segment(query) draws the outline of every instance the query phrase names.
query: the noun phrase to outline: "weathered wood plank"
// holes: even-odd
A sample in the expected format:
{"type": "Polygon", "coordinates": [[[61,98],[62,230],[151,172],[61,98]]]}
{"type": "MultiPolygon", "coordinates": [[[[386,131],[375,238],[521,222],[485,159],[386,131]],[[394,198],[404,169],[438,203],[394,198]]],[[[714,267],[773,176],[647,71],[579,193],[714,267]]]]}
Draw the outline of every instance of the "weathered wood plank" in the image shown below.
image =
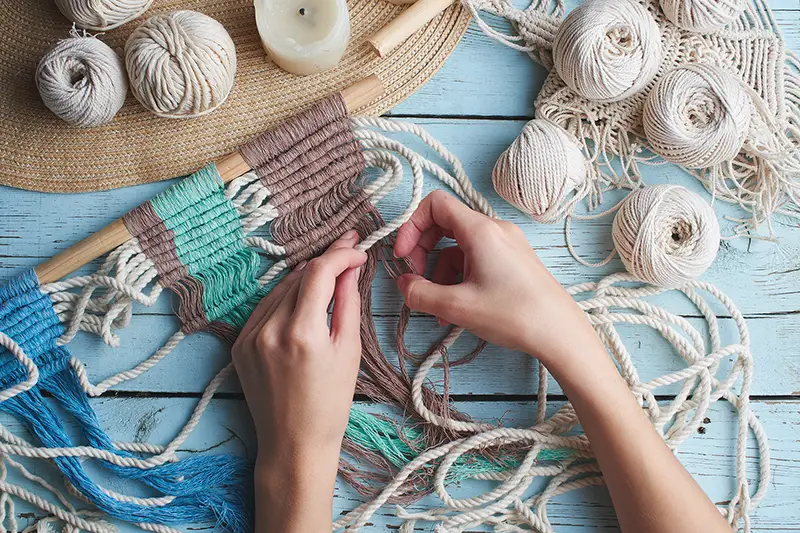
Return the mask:
{"type": "MultiPolygon", "coordinates": [[[[119,391],[186,393],[200,393],[217,372],[230,361],[229,348],[210,334],[198,333],[187,338],[173,353],[144,375],[115,387],[119,391]]],[[[797,321],[795,315],[749,319],[750,332],[754,343],[755,373],[752,391],[754,395],[784,395],[800,394],[800,349],[797,345],[797,321]]],[[[97,382],[115,373],[134,366],[151,355],[177,328],[177,318],[162,316],[139,316],[122,335],[122,347],[114,349],[106,346],[96,337],[85,335],[77,337],[70,346],[71,353],[86,363],[91,381],[97,382]]],[[[536,394],[536,363],[532,358],[491,344],[474,362],[452,369],[451,390],[455,395],[509,395],[536,394]]],[[[686,367],[685,363],[666,341],[650,328],[625,325],[620,329],[643,381],[686,367]]],[[[415,316],[411,320],[406,339],[408,347],[416,353],[423,353],[446,332],[431,317],[415,316]]],[[[375,319],[381,345],[388,358],[396,365],[395,335],[397,318],[389,316],[380,316],[375,319]]],[[[476,341],[471,335],[466,335],[450,350],[452,361],[470,352],[476,341]]],[[[733,343],[737,339],[733,320],[727,319],[721,322],[722,342],[733,343]]],[[[234,377],[220,390],[234,393],[240,389],[234,377]]],[[[678,390],[675,386],[658,389],[657,394],[673,394],[678,390]]],[[[705,331],[704,322],[699,319],[689,319],[699,331],[705,331]]],[[[552,379],[550,393],[559,394],[561,390],[552,379]]],[[[433,372],[432,377],[438,381],[440,374],[433,372]]]]}
{"type": "MultiPolygon", "coordinates": [[[[758,415],[771,439],[772,460],[770,490],[764,503],[753,516],[754,531],[800,531],[800,519],[796,512],[796,495],[800,487],[800,462],[797,457],[797,442],[800,438],[800,402],[753,402],[753,410],[758,415]]],[[[118,440],[141,440],[164,445],[179,430],[194,405],[195,399],[179,399],[108,398],[93,401],[102,423],[112,437],[118,440]]],[[[704,433],[693,436],[680,449],[678,456],[715,502],[729,499],[734,483],[735,423],[729,408],[719,403],[713,406],[704,433]]],[[[254,457],[254,436],[244,402],[239,400],[215,400],[184,447],[184,455],[198,449],[208,453],[234,453],[254,457]]],[[[607,493],[604,488],[593,488],[574,492],[555,499],[548,509],[548,514],[559,532],[583,531],[587,528],[611,528],[615,530],[617,526],[607,493]]],[[[478,418],[489,420],[501,418],[506,426],[521,426],[532,423],[535,415],[535,402],[496,403],[490,402],[462,402],[458,406],[478,418]]],[[[352,490],[338,482],[335,499],[335,513],[351,509],[363,500],[352,490]]],[[[385,508],[375,518],[375,530],[387,531],[398,523],[393,508],[385,508]]],[[[491,484],[470,482],[452,489],[456,496],[474,495],[489,488],[491,484]]],[[[52,482],[59,478],[52,466],[40,462],[34,471],[52,482]]],[[[28,524],[33,516],[43,516],[26,505],[16,508],[22,524],[28,524]]],[[[747,451],[751,462],[748,470],[750,477],[755,475],[754,461],[758,450],[751,444],[747,451]]],[[[131,490],[131,486],[104,479],[104,485],[111,489],[131,490]]],[[[21,428],[4,413],[0,421],[16,433],[21,428]]],[[[429,497],[412,507],[418,509],[435,504],[435,498],[429,497]]],[[[74,434],[75,428],[70,424],[67,429],[74,434]]],[[[133,531],[128,527],[123,527],[122,531],[133,531]]]]}
{"type": "MultiPolygon", "coordinates": [[[[165,188],[165,182],[115,191],[77,195],[48,195],[4,188],[0,190],[0,205],[4,214],[0,221],[0,280],[16,275],[24,268],[33,266],[100,228],[165,188]]],[[[536,223],[498,197],[492,188],[490,176],[495,160],[517,135],[525,122],[519,121],[476,121],[427,119],[418,121],[461,158],[477,189],[486,196],[501,217],[519,224],[545,263],[563,284],[574,284],[622,270],[621,262],[615,260],[605,268],[591,269],[579,265],[566,250],[563,224],[545,225],[536,223]]],[[[725,243],[715,263],[704,278],[730,294],[746,315],[755,315],[794,312],[800,309],[798,254],[800,250],[800,232],[791,231],[798,224],[778,221],[779,244],[739,239],[725,243]]],[[[593,261],[602,258],[612,249],[610,233],[611,217],[595,221],[583,221],[573,224],[572,239],[578,254],[593,261]]],[[[698,182],[674,166],[664,165],[644,169],[647,183],[678,183],[698,191],[702,190],[698,182]]],[[[407,176],[401,186],[381,203],[380,209],[388,219],[402,211],[410,199],[411,180],[407,176]]],[[[399,300],[394,285],[385,281],[376,284],[375,312],[396,313],[399,300]]],[[[739,209],[717,202],[718,214],[742,215],[739,209]]],[[[427,156],[434,157],[431,152],[407,136],[399,136],[427,156]]],[[[153,311],[170,314],[173,305],[165,298],[153,311]]],[[[426,192],[442,186],[430,176],[425,185],[426,192]]],[[[732,224],[720,218],[723,229],[730,233],[732,224]]],[[[685,307],[673,311],[691,313],[692,309],[685,307]]],[[[613,205],[611,195],[606,206],[613,205]]]]}

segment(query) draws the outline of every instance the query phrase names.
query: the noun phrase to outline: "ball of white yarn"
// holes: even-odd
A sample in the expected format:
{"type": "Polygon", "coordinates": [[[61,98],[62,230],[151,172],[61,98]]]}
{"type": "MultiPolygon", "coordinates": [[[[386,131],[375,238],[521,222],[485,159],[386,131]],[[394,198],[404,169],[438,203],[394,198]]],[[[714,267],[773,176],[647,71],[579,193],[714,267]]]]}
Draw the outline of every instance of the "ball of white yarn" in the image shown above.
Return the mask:
{"type": "Polygon", "coordinates": [[[655,84],[646,101],[643,111],[643,127],[651,149],[669,161],[691,168],[706,168],[733,159],[739,152],[748,134],[753,110],[752,99],[738,79],[720,68],[704,64],[693,64],[675,68],[668,72],[655,84]]]}
{"type": "Polygon", "coordinates": [[[621,100],[638,92],[649,83],[658,71],[662,55],[661,36],[657,23],[645,8],[631,0],[588,0],[569,13],[557,31],[553,44],[554,66],[560,77],[572,90],[590,100],[609,102],[621,100]]]}
{"type": "Polygon", "coordinates": [[[38,64],[35,76],[36,84],[44,104],[57,116],[72,125],[82,127],[91,127],[103,124],[112,120],[124,103],[127,91],[127,82],[122,61],[108,45],[94,37],[76,36],[63,40],[45,54],[38,64]]]}
{"type": "Polygon", "coordinates": [[[746,0],[728,0],[724,1],[714,0],[660,0],[660,5],[666,17],[678,27],[695,32],[708,32],[722,28],[739,17],[746,6],[746,0]]]}
{"type": "Polygon", "coordinates": [[[153,0],[54,0],[57,6],[64,16],[82,28],[97,31],[106,31],[117,27],[131,20],[144,13],[149,7],[153,0]]]}
{"type": "Polygon", "coordinates": [[[564,217],[563,201],[570,191],[580,188],[586,179],[587,169],[585,157],[572,137],[560,127],[546,120],[536,119],[528,122],[520,134],[498,159],[493,169],[492,178],[494,187],[498,194],[512,205],[541,222],[553,222],[564,217]]]}
{"type": "Polygon", "coordinates": [[[720,231],[716,215],[709,203],[695,193],[677,185],[656,185],[642,188],[630,194],[623,202],[613,221],[612,236],[617,251],[627,270],[637,277],[652,284],[667,287],[678,287],[701,276],[714,261],[719,247],[720,231]]]}
{"type": "Polygon", "coordinates": [[[127,40],[125,48],[125,58],[132,92],[142,105],[159,116],[171,118],[193,117],[211,112],[225,101],[233,87],[236,68],[236,55],[234,43],[223,26],[212,18],[194,11],[177,11],[152,17],[136,29],[127,40]]]}

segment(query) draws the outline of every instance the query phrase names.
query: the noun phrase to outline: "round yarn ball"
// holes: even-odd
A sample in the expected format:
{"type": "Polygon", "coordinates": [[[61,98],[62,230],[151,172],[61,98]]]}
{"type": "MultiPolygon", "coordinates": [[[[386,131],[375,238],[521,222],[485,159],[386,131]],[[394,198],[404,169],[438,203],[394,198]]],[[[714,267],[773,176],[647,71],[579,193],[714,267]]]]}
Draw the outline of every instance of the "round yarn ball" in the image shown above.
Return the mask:
{"type": "Polygon", "coordinates": [[[751,97],[738,79],[720,68],[704,64],[694,64],[675,68],[664,75],[655,85],[648,96],[643,111],[643,128],[651,149],[668,161],[690,168],[707,168],[732,159],[738,154],[749,132],[753,105],[751,97]]]}
{"type": "Polygon", "coordinates": [[[152,17],[135,29],[126,42],[125,51],[125,60],[132,92],[139,102],[146,108],[161,117],[174,118],[196,117],[211,112],[225,101],[233,87],[236,68],[236,55],[234,43],[222,24],[210,17],[194,11],[177,11],[152,17]]]}
{"type": "Polygon", "coordinates": [[[81,28],[97,31],[106,31],[117,27],[143,14],[150,6],[153,0],[55,0],[55,4],[64,16],[81,28]]]}
{"type": "Polygon", "coordinates": [[[613,221],[612,236],[617,251],[627,270],[641,280],[663,287],[678,287],[701,276],[714,261],[720,244],[720,231],[716,215],[709,203],[698,195],[681,186],[671,185],[655,185],[642,188],[630,194],[622,203],[613,221]]]}
{"type": "Polygon", "coordinates": [[[746,6],[746,2],[742,0],[660,0],[660,5],[666,17],[678,27],[695,32],[709,32],[720,29],[738,18],[746,6]]]}
{"type": "Polygon", "coordinates": [[[124,104],[128,85],[122,61],[110,47],[95,37],[75,36],[61,41],[45,54],[38,64],[35,75],[36,84],[44,104],[56,115],[71,125],[87,128],[101,125],[111,121],[124,104]]]}
{"type": "Polygon", "coordinates": [[[648,84],[658,72],[662,56],[661,35],[657,23],[645,8],[631,0],[588,0],[569,13],[557,31],[553,44],[554,66],[560,77],[572,90],[590,100],[612,102],[624,99],[638,92],[648,84]]]}
{"type": "Polygon", "coordinates": [[[585,157],[572,137],[560,127],[546,120],[534,119],[526,124],[520,134],[498,159],[493,170],[492,179],[495,190],[503,199],[540,222],[553,222],[563,217],[563,202],[569,192],[582,186],[586,179],[587,169],[585,157]]]}

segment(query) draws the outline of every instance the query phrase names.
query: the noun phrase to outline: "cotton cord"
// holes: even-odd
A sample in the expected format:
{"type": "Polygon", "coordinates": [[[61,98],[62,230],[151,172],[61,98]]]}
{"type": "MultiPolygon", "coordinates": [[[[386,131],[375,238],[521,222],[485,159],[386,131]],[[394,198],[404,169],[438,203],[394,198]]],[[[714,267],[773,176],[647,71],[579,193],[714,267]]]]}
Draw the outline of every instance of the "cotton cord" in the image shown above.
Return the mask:
{"type": "MultiPolygon", "coordinates": [[[[599,282],[583,283],[568,288],[614,358],[623,378],[657,431],[673,452],[698,430],[712,403],[723,399],[735,410],[738,427],[735,451],[736,486],[730,502],[720,509],[730,524],[750,531],[749,514],[764,498],[770,481],[770,452],[764,428],[749,407],[749,390],[754,375],[748,328],[742,314],[725,294],[710,284],[694,280],[672,293],[689,300],[706,322],[703,329],[651,301],[668,290],[658,286],[637,284],[634,276],[624,273],[609,276],[599,282]],[[678,368],[648,381],[642,381],[635,368],[634,357],[617,329],[619,325],[651,328],[673,346],[678,368]],[[738,335],[731,344],[723,345],[718,320],[712,307],[721,304],[734,321],[738,335]],[[659,389],[678,386],[674,400],[658,403],[659,389]],[[755,481],[746,475],[750,461],[757,462],[755,481]],[[747,445],[752,434],[759,454],[748,454],[747,445]],[[723,361],[733,361],[723,369],[723,361]]],[[[456,431],[467,431],[472,434],[427,450],[407,464],[376,498],[361,505],[333,523],[334,530],[356,531],[365,526],[413,473],[423,468],[435,468],[434,491],[442,504],[415,513],[398,506],[395,513],[402,522],[400,532],[431,528],[421,522],[433,523],[436,533],[454,533],[487,527],[497,532],[535,531],[553,533],[556,527],[548,520],[547,505],[556,496],[604,482],[585,435],[576,432],[579,422],[573,407],[568,403],[549,416],[539,408],[536,423],[530,428],[500,428],[477,422],[466,423],[439,416],[427,409],[419,391],[458,333],[454,329],[442,350],[433,352],[417,371],[413,384],[415,408],[428,420],[456,431]],[[490,445],[506,445],[522,443],[530,450],[521,463],[502,472],[480,474],[473,478],[498,481],[488,492],[457,500],[449,493],[446,481],[449,469],[462,457],[490,445]],[[550,464],[533,461],[539,449],[565,448],[574,452],[571,458],[550,464]],[[542,488],[530,495],[531,488],[541,477],[549,477],[542,488]]],[[[548,383],[546,367],[539,366],[538,402],[546,404],[548,383]]]]}
{"type": "Polygon", "coordinates": [[[498,195],[539,222],[555,222],[564,218],[565,214],[584,196],[588,188],[588,177],[589,167],[583,154],[573,138],[560,127],[544,120],[534,119],[527,123],[520,134],[498,159],[492,173],[492,182],[498,195]],[[570,201],[564,201],[572,191],[578,191],[570,201]]]}
{"type": "Polygon", "coordinates": [[[55,4],[64,16],[81,28],[96,31],[107,31],[115,28],[143,14],[150,6],[153,0],[55,0],[55,4]]]}
{"type": "Polygon", "coordinates": [[[740,80],[718,67],[707,64],[688,64],[669,71],[654,86],[647,98],[643,112],[643,125],[645,134],[653,151],[670,161],[693,169],[710,167],[733,159],[740,151],[748,135],[754,110],[752,99],[740,80]]]}
{"type": "Polygon", "coordinates": [[[714,261],[719,247],[720,231],[715,212],[705,200],[695,193],[677,185],[655,185],[642,188],[630,194],[621,204],[612,224],[612,235],[616,250],[627,270],[637,278],[657,286],[678,287],[701,276],[714,261]]]}
{"type": "Polygon", "coordinates": [[[110,47],[98,39],[85,33],[81,34],[73,29],[71,37],[59,42],[43,56],[38,65],[35,76],[36,84],[45,106],[57,116],[71,125],[86,128],[98,126],[110,122],[124,104],[128,86],[126,75],[122,61],[110,47]]]}
{"type": "Polygon", "coordinates": [[[236,69],[236,53],[234,43],[222,24],[204,14],[192,11],[176,11],[170,13],[153,16],[133,31],[125,44],[125,62],[133,94],[144,107],[161,117],[174,118],[196,117],[213,111],[227,99],[233,86],[236,69]]]}
{"type": "Polygon", "coordinates": [[[553,43],[554,66],[560,77],[572,90],[590,100],[612,102],[624,99],[640,91],[651,81],[658,71],[661,61],[661,34],[657,23],[645,8],[631,0],[588,0],[569,13],[556,34],[553,43]]]}
{"type": "Polygon", "coordinates": [[[737,19],[747,4],[747,0],[660,0],[660,5],[666,17],[677,26],[686,30],[705,33],[720,29],[737,19]]]}

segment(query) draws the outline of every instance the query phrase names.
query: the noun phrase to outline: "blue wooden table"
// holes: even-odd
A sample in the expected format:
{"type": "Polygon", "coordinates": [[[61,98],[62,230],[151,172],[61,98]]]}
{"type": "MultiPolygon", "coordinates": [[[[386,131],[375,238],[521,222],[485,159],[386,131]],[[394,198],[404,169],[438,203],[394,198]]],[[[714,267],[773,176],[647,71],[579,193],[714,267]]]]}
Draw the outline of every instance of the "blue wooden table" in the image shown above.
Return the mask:
{"type": "MultiPolygon", "coordinates": [[[[772,479],[769,494],[752,519],[756,531],[800,531],[800,255],[800,232],[795,224],[778,223],[779,244],[742,240],[727,242],[705,278],[731,295],[746,317],[751,330],[756,370],[751,405],[768,433],[772,452],[772,479]]],[[[500,216],[520,224],[545,263],[563,284],[594,280],[623,268],[617,259],[602,269],[583,268],[567,253],[562,225],[538,225],[502,201],[492,190],[490,174],[495,160],[533,115],[533,103],[546,73],[525,56],[486,39],[473,24],[450,60],[427,85],[388,115],[420,123],[460,157],[477,188],[488,197],[500,216]]],[[[97,230],[169,185],[161,183],[113,191],[70,196],[34,193],[0,187],[0,280],[16,275],[97,230]]],[[[209,334],[196,334],[151,372],[92,402],[104,425],[115,440],[136,440],[165,444],[180,429],[209,380],[230,360],[226,347],[209,334]]],[[[479,419],[502,419],[505,425],[530,424],[535,417],[535,361],[525,356],[490,346],[474,363],[454,369],[452,387],[457,408],[479,419]]],[[[79,337],[70,345],[74,354],[85,362],[94,382],[138,363],[159,347],[178,326],[168,296],[152,309],[137,308],[132,324],[122,332],[122,347],[112,350],[93,337],[79,337]]],[[[735,421],[727,405],[715,405],[702,434],[695,435],[680,449],[679,458],[717,503],[729,498],[734,485],[735,421]]],[[[229,451],[253,456],[253,430],[237,383],[227,383],[184,448],[184,453],[229,451]]],[[[580,490],[555,499],[547,512],[557,530],[566,532],[616,530],[617,526],[605,488],[580,490]]],[[[644,379],[681,367],[677,357],[653,331],[631,327],[623,330],[644,379]]],[[[392,283],[383,275],[375,281],[373,306],[379,333],[387,353],[393,356],[394,332],[401,300],[392,283]]],[[[577,252],[589,259],[602,259],[611,248],[610,220],[585,221],[572,228],[577,252]]],[[[800,0],[776,0],[771,4],[791,49],[800,50],[800,0]]],[[[413,316],[408,337],[410,346],[422,352],[440,332],[431,317],[413,316]]],[[[702,191],[693,179],[672,166],[645,167],[646,183],[675,182],[702,191]]],[[[362,500],[342,483],[336,490],[336,512],[351,509],[362,500]]],[[[408,183],[382,203],[383,212],[394,213],[408,201],[408,183]]],[[[376,529],[385,530],[398,523],[392,508],[386,508],[373,519],[376,529]]],[[[23,525],[43,513],[23,506],[17,510],[23,525]]],[[[55,480],[53,467],[40,462],[33,471],[55,480]]],[[[555,385],[550,399],[555,406],[566,400],[555,385]]],[[[694,321],[699,319],[690,308],[670,308],[694,321]]],[[[723,335],[734,333],[731,322],[723,316],[723,335]]],[[[486,487],[470,485],[457,489],[467,494],[486,487]]],[[[425,190],[442,187],[430,177],[425,190]]],[[[19,425],[3,416],[2,422],[17,430],[19,425]]],[[[465,340],[456,350],[467,350],[472,344],[465,340]]],[[[426,153],[421,145],[411,142],[412,147],[426,153]]],[[[416,508],[433,503],[426,498],[416,508]]]]}

